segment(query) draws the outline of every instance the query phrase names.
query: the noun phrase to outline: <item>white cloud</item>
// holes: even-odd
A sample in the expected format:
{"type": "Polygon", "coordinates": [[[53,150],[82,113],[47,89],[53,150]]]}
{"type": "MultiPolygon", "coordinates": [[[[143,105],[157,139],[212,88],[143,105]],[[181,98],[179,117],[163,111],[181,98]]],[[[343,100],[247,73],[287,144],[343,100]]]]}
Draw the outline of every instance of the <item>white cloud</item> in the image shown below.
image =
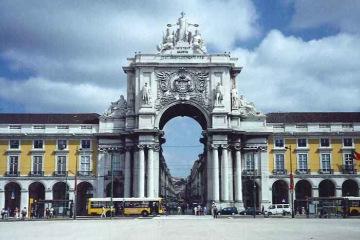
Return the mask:
{"type": "Polygon", "coordinates": [[[342,32],[359,33],[360,29],[359,25],[360,19],[360,1],[356,0],[315,0],[295,0],[294,5],[294,15],[291,24],[292,27],[301,29],[306,28],[320,27],[328,25],[334,27],[342,32]]]}
{"type": "MultiPolygon", "coordinates": [[[[214,49],[221,51],[229,50],[238,41],[245,41],[257,36],[258,31],[256,10],[250,0],[230,0],[226,1],[204,0],[144,1],[57,1],[34,1],[12,0],[14,1],[0,1],[0,57],[7,59],[10,63],[10,67],[14,70],[26,69],[33,73],[31,77],[39,79],[46,79],[47,85],[54,85],[62,83],[63,92],[58,92],[43,98],[38,98],[33,102],[31,98],[23,102],[19,99],[14,99],[17,103],[26,105],[26,110],[50,111],[54,108],[58,108],[57,101],[50,98],[66,93],[65,97],[70,97],[68,93],[78,94],[73,90],[79,86],[91,86],[98,89],[111,88],[118,93],[120,85],[124,88],[125,75],[121,67],[126,64],[126,58],[133,56],[135,50],[150,53],[156,53],[156,45],[160,42],[167,23],[175,23],[181,11],[186,11],[189,21],[199,23],[202,34],[207,43],[214,49]]],[[[90,106],[99,106],[98,101],[104,101],[105,106],[109,102],[105,99],[95,99],[88,95],[88,99],[84,101],[82,111],[99,110],[90,106]]],[[[14,87],[26,88],[24,83],[30,83],[35,79],[21,79],[15,82],[10,76],[6,83],[14,87]]],[[[43,95],[38,88],[32,88],[34,97],[43,95]]],[[[72,111],[79,108],[74,105],[67,105],[68,109],[61,107],[65,111],[72,111]]]]}
{"type": "Polygon", "coordinates": [[[258,47],[252,51],[238,49],[235,53],[244,67],[243,71],[238,77],[239,91],[253,101],[262,110],[266,112],[273,111],[360,111],[360,69],[360,35],[341,34],[317,40],[306,41],[292,36],[287,37],[277,30],[273,30],[266,36],[258,47]]]}
{"type": "Polygon", "coordinates": [[[98,86],[87,84],[56,83],[42,78],[33,78],[23,81],[11,81],[1,78],[0,79],[0,86],[6,86],[0,88],[0,97],[10,102],[22,104],[27,112],[94,112],[103,113],[109,103],[115,99],[119,98],[119,92],[123,89],[116,89],[102,88],[98,86]]]}

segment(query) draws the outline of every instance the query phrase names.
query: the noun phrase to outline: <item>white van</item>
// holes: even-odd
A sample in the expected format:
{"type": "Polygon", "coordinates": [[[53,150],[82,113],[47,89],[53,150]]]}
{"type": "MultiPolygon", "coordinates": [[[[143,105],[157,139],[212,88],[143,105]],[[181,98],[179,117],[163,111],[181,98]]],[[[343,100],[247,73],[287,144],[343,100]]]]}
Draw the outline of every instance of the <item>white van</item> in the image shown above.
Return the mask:
{"type": "Polygon", "coordinates": [[[264,213],[269,216],[270,215],[282,215],[291,214],[291,209],[289,204],[272,204],[274,205],[270,205],[266,212],[264,213]]]}

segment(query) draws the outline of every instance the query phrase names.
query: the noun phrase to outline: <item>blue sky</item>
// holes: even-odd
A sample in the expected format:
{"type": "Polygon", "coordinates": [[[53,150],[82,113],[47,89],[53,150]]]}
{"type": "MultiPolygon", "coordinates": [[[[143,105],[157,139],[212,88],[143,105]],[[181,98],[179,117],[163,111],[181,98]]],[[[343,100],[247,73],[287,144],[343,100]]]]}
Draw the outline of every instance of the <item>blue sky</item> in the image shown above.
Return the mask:
{"type": "MultiPolygon", "coordinates": [[[[279,0],[224,0],[122,1],[88,1],[2,0],[0,6],[0,112],[103,112],[111,101],[117,100],[120,94],[125,94],[125,76],[121,69],[126,63],[126,58],[133,56],[134,52],[154,53],[167,23],[175,22],[181,11],[185,11],[189,20],[199,24],[202,35],[211,53],[229,51],[232,55],[239,58],[239,65],[245,67],[237,79],[239,93],[255,103],[258,109],[264,112],[291,111],[360,111],[360,4],[358,0],[279,0]]],[[[176,118],[165,125],[167,142],[164,147],[170,168],[174,175],[186,176],[192,163],[201,151],[198,140],[201,130],[197,123],[186,118],[176,118]],[[176,131],[181,128],[187,130],[180,136],[176,131]],[[191,145],[195,147],[166,147],[166,145],[174,146],[191,145]]]]}

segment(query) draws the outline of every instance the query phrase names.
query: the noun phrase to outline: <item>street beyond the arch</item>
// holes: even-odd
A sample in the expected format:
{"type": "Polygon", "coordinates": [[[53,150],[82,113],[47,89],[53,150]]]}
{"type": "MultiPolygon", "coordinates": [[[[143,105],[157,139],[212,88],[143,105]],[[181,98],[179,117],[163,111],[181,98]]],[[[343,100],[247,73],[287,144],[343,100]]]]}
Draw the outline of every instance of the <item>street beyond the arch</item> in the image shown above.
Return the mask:
{"type": "Polygon", "coordinates": [[[110,240],[115,239],[137,240],[144,239],[150,240],[173,239],[194,239],[198,240],[225,239],[259,240],[265,239],[269,240],[288,239],[292,240],[309,239],[319,240],[322,239],[330,240],[334,239],[359,239],[360,233],[360,219],[301,219],[279,218],[233,218],[229,217],[223,218],[213,219],[209,216],[164,216],[148,219],[135,218],[95,220],[44,221],[4,222],[0,223],[1,239],[25,239],[29,240],[36,239],[61,239],[65,240],[82,239],[91,240],[106,239],[110,240]]]}

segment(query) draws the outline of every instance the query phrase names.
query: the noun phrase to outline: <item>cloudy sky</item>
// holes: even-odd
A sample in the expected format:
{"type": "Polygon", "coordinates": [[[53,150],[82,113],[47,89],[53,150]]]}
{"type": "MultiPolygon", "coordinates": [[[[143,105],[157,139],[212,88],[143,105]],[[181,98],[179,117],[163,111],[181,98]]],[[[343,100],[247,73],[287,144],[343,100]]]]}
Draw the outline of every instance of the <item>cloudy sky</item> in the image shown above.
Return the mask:
{"type": "MultiPolygon", "coordinates": [[[[134,1],[130,0],[116,1],[91,1],[1,0],[0,5],[0,112],[95,112],[102,113],[109,103],[119,98],[119,94],[125,94],[124,75],[121,67],[126,64],[126,58],[133,56],[134,52],[154,53],[156,46],[160,41],[166,24],[175,22],[181,11],[185,11],[189,20],[199,24],[204,38],[211,53],[230,51],[232,55],[239,58],[239,64],[245,68],[238,77],[238,90],[249,100],[255,102],[257,108],[264,112],[293,111],[360,111],[360,0],[285,0],[281,1],[247,0],[226,0],[220,1],[208,0],[134,1]]],[[[194,121],[178,117],[166,125],[167,146],[165,152],[174,175],[186,175],[192,162],[201,151],[198,140],[201,131],[199,125],[194,121]],[[187,130],[180,136],[175,132],[180,127],[187,130]],[[188,147],[171,147],[184,145],[188,147]]]]}

